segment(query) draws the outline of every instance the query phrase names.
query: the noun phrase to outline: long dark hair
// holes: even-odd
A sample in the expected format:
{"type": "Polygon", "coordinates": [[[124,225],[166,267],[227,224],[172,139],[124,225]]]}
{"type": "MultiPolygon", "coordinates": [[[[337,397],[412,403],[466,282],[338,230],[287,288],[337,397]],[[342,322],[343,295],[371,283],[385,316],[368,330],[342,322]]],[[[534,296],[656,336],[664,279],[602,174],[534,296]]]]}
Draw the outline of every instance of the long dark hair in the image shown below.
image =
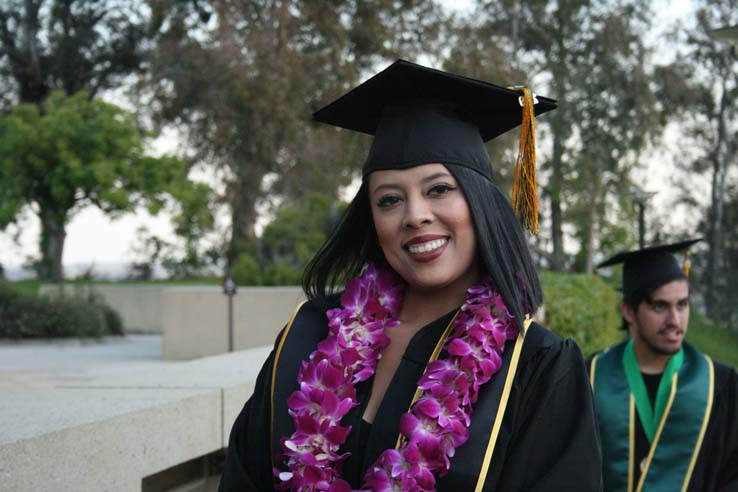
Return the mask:
{"type": "MultiPolygon", "coordinates": [[[[543,302],[542,288],[520,224],[512,208],[505,197],[491,181],[472,170],[458,165],[444,164],[458,183],[464,193],[474,224],[481,275],[489,275],[511,313],[517,321],[520,329],[526,313],[533,313],[543,302]]],[[[302,285],[308,299],[326,307],[329,303],[328,298],[349,279],[359,274],[367,262],[387,264],[379,245],[371,213],[366,179],[332,233],[305,269],[302,285]]]]}

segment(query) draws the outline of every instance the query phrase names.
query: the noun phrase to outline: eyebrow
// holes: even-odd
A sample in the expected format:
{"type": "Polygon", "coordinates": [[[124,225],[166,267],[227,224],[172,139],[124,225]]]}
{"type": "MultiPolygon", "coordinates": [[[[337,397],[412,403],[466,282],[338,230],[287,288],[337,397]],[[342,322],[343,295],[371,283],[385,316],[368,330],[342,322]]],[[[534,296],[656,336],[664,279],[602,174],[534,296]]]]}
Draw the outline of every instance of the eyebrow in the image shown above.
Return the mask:
{"type": "MultiPolygon", "coordinates": [[[[662,299],[647,299],[648,304],[660,304],[658,303],[666,304],[670,304],[668,300],[662,299]]],[[[677,299],[675,303],[678,304],[682,302],[689,301],[690,298],[689,295],[685,297],[680,299],[677,299]]]]}
{"type": "MultiPolygon", "coordinates": [[[[441,178],[447,178],[453,176],[448,172],[437,172],[425,177],[421,179],[421,183],[426,183],[441,178]]],[[[378,191],[385,189],[400,189],[403,187],[396,183],[383,183],[370,192],[374,194],[378,191]]]]}

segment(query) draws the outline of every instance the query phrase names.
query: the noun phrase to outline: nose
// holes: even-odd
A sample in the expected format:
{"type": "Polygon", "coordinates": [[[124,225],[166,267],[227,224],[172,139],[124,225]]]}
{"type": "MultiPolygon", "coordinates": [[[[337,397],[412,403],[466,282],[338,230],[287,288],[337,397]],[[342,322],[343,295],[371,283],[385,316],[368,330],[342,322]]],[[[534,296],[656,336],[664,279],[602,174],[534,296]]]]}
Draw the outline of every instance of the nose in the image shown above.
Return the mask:
{"type": "Polygon", "coordinates": [[[667,315],[667,322],[671,324],[678,324],[678,322],[680,318],[680,312],[678,306],[675,304],[669,307],[667,315]]]}
{"type": "Polygon", "coordinates": [[[422,197],[416,196],[412,196],[407,198],[404,217],[403,218],[403,227],[408,228],[418,228],[422,226],[433,222],[433,213],[430,204],[422,197]]]}

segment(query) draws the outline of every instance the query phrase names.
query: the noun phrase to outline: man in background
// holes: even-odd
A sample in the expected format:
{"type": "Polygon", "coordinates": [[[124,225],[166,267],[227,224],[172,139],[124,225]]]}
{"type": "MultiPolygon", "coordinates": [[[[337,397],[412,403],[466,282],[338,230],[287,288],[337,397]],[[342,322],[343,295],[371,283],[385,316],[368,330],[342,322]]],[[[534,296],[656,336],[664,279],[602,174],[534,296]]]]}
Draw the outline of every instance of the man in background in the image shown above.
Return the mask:
{"type": "Polygon", "coordinates": [[[696,243],[698,239],[620,253],[600,264],[598,268],[622,263],[622,305],[623,328],[630,334],[627,339],[594,356],[588,364],[603,448],[603,476],[605,492],[667,491],[738,492],[738,375],[735,370],[715,361],[684,341],[688,327],[690,303],[690,288],[685,269],[681,268],[673,255],[696,243]]]}

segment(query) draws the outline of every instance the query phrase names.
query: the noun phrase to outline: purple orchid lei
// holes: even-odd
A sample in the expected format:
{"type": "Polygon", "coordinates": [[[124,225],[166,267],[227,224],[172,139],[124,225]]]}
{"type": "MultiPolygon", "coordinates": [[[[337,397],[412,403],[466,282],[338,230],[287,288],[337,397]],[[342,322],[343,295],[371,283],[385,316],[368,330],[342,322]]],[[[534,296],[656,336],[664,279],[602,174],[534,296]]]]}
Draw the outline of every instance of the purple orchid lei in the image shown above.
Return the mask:
{"type": "MultiPolygon", "coordinates": [[[[354,384],[371,378],[382,350],[390,344],[384,330],[398,325],[397,312],[401,304],[404,285],[394,273],[369,265],[361,276],[348,282],[341,298],[341,307],[327,311],[329,335],[302,365],[298,378],[300,388],[289,397],[288,406],[297,430],[288,438],[282,439],[283,454],[277,457],[285,460],[288,471],[273,470],[278,479],[277,488],[297,492],[351,492],[351,487],[340,475],[340,465],[349,455],[337,453],[352,428],[340,424],[343,417],[358,404],[354,384]]],[[[472,409],[481,387],[500,369],[505,341],[517,338],[517,328],[501,297],[488,282],[468,288],[466,299],[455,320],[453,334],[445,341],[444,350],[447,357],[429,363],[418,385],[423,394],[400,419],[401,442],[399,448],[385,450],[365,474],[362,491],[435,491],[436,476],[445,476],[456,448],[467,441],[472,409]]]]}

